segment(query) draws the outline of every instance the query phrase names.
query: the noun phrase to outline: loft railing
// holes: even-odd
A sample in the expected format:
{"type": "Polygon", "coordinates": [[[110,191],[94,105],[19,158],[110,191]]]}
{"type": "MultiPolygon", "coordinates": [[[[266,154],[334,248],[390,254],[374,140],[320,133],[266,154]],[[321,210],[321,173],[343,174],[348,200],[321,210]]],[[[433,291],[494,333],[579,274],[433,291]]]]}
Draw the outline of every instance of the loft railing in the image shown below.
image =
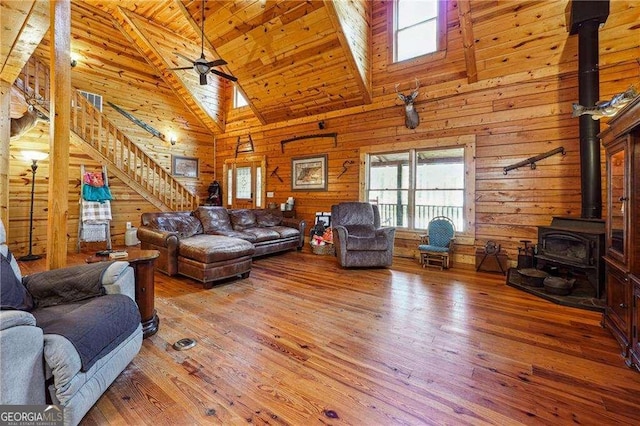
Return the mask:
{"type": "MultiPolygon", "coordinates": [[[[464,224],[463,207],[435,205],[416,205],[416,211],[415,216],[416,222],[415,229],[427,229],[429,221],[438,216],[445,216],[449,218],[453,221],[457,231],[462,230],[464,224]]],[[[381,224],[384,226],[407,226],[408,222],[408,204],[385,204],[377,203],[380,214],[381,224]]]]}
{"type": "MultiPolygon", "coordinates": [[[[105,159],[123,173],[132,182],[123,181],[134,189],[145,192],[144,197],[153,197],[172,210],[194,210],[198,205],[198,198],[161,166],[134,143],[83,96],[75,88],[71,95],[71,131],[93,148],[105,159]]],[[[27,97],[35,97],[39,108],[48,113],[49,97],[49,80],[48,67],[32,57],[24,67],[15,84],[27,97]]]]}

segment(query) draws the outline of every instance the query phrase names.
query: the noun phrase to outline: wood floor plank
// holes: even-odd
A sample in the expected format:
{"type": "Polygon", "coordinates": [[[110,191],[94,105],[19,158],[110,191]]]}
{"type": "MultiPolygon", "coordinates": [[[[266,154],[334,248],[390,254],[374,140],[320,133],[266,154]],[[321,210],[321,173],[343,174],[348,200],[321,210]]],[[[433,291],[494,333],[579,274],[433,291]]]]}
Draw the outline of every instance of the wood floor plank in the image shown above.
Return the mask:
{"type": "MultiPolygon", "coordinates": [[[[460,269],[441,271],[423,269],[415,260],[396,258],[391,269],[341,269],[332,256],[316,256],[306,249],[256,259],[249,278],[226,280],[207,290],[193,280],[156,273],[155,293],[160,325],[158,333],[145,340],[139,354],[85,417],[83,425],[243,424],[318,425],[328,424],[377,425],[455,424],[528,425],[570,424],[640,424],[640,374],[625,367],[614,338],[601,326],[599,313],[560,306],[508,286],[503,275],[460,269]],[[196,338],[197,345],[188,351],[175,351],[171,344],[184,337],[196,338]]],[[[82,263],[87,254],[69,255],[70,263],[82,263]]],[[[26,265],[25,273],[38,271],[40,260],[26,265]]]]}

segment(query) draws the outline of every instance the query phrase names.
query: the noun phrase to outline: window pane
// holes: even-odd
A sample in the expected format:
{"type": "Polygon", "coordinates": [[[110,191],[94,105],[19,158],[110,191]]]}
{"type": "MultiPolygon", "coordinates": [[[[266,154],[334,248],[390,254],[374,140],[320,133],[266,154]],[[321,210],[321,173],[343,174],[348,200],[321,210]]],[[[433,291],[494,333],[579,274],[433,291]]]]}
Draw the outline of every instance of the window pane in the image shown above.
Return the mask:
{"type": "Polygon", "coordinates": [[[237,86],[234,86],[234,108],[238,108],[243,107],[248,105],[247,101],[242,94],[237,88],[237,86]]]}
{"type": "Polygon", "coordinates": [[[463,208],[464,204],[464,189],[459,190],[438,190],[434,191],[420,190],[416,191],[415,221],[414,226],[417,229],[426,229],[430,220],[437,216],[445,216],[451,219],[454,223],[456,231],[464,231],[464,213],[463,208]]]}
{"type": "Polygon", "coordinates": [[[398,29],[402,29],[426,20],[432,19],[437,16],[437,0],[398,0],[398,29]]]}
{"type": "Polygon", "coordinates": [[[236,191],[236,199],[251,199],[251,167],[237,167],[236,170],[236,182],[237,186],[236,191]]]}
{"type": "Polygon", "coordinates": [[[409,152],[401,153],[388,153],[372,155],[370,159],[370,170],[369,189],[398,189],[402,188],[409,189],[409,152]]]}
{"type": "Polygon", "coordinates": [[[416,152],[418,165],[416,170],[415,215],[415,221],[414,226],[419,229],[426,229],[430,220],[437,216],[446,216],[453,220],[457,231],[462,231],[464,224],[463,213],[465,172],[464,167],[464,148],[450,148],[448,149],[425,150],[416,152]]]}
{"type": "Polygon", "coordinates": [[[400,61],[411,58],[434,52],[437,50],[437,42],[436,21],[435,19],[397,32],[397,61],[400,61]]]}
{"type": "Polygon", "coordinates": [[[381,226],[408,227],[408,190],[377,190],[373,191],[369,191],[369,201],[378,205],[380,216],[381,226]]]}

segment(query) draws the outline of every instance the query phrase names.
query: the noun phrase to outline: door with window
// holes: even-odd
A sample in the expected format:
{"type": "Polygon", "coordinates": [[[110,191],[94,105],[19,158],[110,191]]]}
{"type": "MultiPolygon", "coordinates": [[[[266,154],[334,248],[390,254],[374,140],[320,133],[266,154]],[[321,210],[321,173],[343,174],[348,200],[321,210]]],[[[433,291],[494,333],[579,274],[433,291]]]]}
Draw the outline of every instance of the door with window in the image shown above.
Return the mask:
{"type": "Polygon", "coordinates": [[[244,159],[232,159],[225,161],[224,168],[224,184],[225,204],[227,208],[264,208],[265,192],[264,178],[265,162],[264,157],[251,157],[244,159]]]}

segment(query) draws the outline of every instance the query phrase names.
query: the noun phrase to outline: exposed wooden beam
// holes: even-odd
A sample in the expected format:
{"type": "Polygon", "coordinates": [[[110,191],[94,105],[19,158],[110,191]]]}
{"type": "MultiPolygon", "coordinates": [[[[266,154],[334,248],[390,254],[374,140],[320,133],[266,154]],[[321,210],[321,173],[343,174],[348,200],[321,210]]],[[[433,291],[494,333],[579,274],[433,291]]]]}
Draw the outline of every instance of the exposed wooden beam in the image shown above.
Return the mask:
{"type": "Polygon", "coordinates": [[[48,198],[47,257],[47,263],[48,269],[56,269],[66,266],[67,255],[68,192],[71,101],[71,65],[70,51],[71,7],[70,0],[55,0],[50,3],[51,48],[50,77],[50,117],[51,121],[50,138],[50,160],[48,198]]]}
{"type": "Polygon", "coordinates": [[[335,29],[347,62],[361,91],[364,103],[369,105],[372,101],[371,82],[371,30],[370,26],[371,12],[371,2],[350,2],[344,1],[335,3],[330,0],[323,0],[328,15],[335,29]]]}
{"type": "Polygon", "coordinates": [[[44,0],[37,0],[33,1],[16,1],[2,2],[2,23],[0,27],[0,37],[2,41],[0,48],[0,79],[10,83],[14,82],[20,72],[39,44],[49,28],[49,3],[44,0]]]}
{"type": "Polygon", "coordinates": [[[467,74],[467,79],[469,83],[474,83],[478,81],[478,76],[475,53],[475,46],[470,11],[470,0],[458,0],[458,12],[460,21],[460,25],[463,39],[463,44],[465,59],[467,74]]]}
{"type": "Polygon", "coordinates": [[[190,40],[174,34],[162,27],[132,12],[121,7],[116,7],[113,16],[124,34],[131,40],[148,62],[158,70],[164,80],[182,101],[205,126],[214,134],[224,132],[225,128],[224,99],[224,84],[217,79],[211,79],[207,87],[200,87],[195,73],[188,74],[183,71],[172,71],[168,69],[173,66],[168,63],[167,52],[160,52],[160,45],[183,46],[185,51],[191,44],[190,40]]]}

